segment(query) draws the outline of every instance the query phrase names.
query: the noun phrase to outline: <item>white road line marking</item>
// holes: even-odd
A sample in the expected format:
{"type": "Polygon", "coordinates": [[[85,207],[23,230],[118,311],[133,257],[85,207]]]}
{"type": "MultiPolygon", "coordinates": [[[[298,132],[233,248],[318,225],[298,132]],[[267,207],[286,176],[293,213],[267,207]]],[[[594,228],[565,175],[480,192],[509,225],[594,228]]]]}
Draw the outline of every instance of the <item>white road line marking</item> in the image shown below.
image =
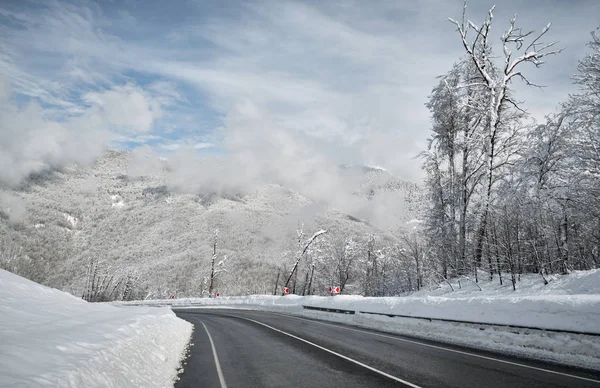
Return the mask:
{"type": "Polygon", "coordinates": [[[215,363],[221,387],[222,388],[227,388],[227,387],[221,367],[219,361],[214,343],[210,334],[205,324],[201,321],[200,322],[203,326],[206,332],[211,345],[215,363]]]}
{"type": "Polygon", "coordinates": [[[278,329],[258,321],[252,319],[239,316],[239,317],[263,326],[275,331],[283,334],[308,344],[334,355],[351,362],[397,382],[399,382],[413,388],[421,388],[421,387],[377,369],[353,359],[314,343],[294,335],[278,329]]]}
{"type": "Polygon", "coordinates": [[[281,315],[292,318],[338,328],[342,328],[347,330],[359,332],[409,343],[415,344],[447,351],[470,356],[493,361],[540,371],[569,377],[582,380],[598,383],[600,383],[600,380],[596,380],[594,379],[546,369],[527,365],[486,356],[479,355],[472,353],[457,350],[406,339],[368,331],[351,328],[346,326],[333,324],[316,320],[308,319],[291,315],[273,312],[273,314],[281,315]]]}

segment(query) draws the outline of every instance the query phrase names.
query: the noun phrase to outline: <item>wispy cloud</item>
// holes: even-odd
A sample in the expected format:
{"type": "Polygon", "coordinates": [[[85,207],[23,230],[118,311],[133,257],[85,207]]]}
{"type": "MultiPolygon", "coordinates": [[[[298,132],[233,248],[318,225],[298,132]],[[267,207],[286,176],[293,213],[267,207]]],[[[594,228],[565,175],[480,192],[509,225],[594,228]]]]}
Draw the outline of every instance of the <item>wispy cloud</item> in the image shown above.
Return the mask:
{"type": "Polygon", "coordinates": [[[149,132],[152,128],[153,122],[158,119],[162,115],[160,103],[147,94],[140,88],[129,84],[122,86],[118,86],[111,89],[100,92],[89,92],[83,95],[82,99],[84,103],[90,106],[87,113],[91,119],[99,121],[107,128],[116,128],[121,131],[125,131],[134,133],[145,132],[149,132]]]}
{"type": "Polygon", "coordinates": [[[0,184],[16,185],[31,173],[41,172],[50,168],[57,168],[70,163],[78,163],[82,164],[91,162],[101,154],[112,135],[100,122],[103,117],[93,112],[92,107],[81,116],[59,122],[44,117],[43,110],[35,101],[19,107],[11,97],[11,89],[4,77],[0,75],[0,134],[0,184]]]}
{"type": "MultiPolygon", "coordinates": [[[[238,127],[252,121],[251,132],[271,128],[268,136],[258,133],[265,146],[284,133],[330,163],[363,163],[383,166],[407,178],[420,178],[419,163],[412,158],[423,148],[430,119],[424,104],[437,75],[444,73],[462,53],[460,43],[446,17],[461,15],[462,1],[441,2],[430,0],[417,2],[380,1],[374,6],[361,1],[335,2],[260,1],[239,3],[233,8],[210,2],[179,3],[176,7],[159,2],[145,2],[143,8],[124,3],[50,1],[39,4],[17,2],[0,6],[0,72],[9,78],[17,94],[38,101],[41,117],[57,121],[85,119],[121,137],[111,144],[130,148],[138,144],[149,144],[157,150],[172,151],[178,148],[211,148],[223,150],[224,154],[252,150],[265,155],[263,147],[240,147],[238,127]]],[[[518,87],[518,95],[538,118],[550,111],[571,89],[570,75],[575,72],[577,58],[583,54],[588,32],[596,27],[600,5],[595,1],[559,2],[525,2],[513,0],[501,3],[495,12],[498,35],[516,10],[523,25],[538,29],[553,20],[553,35],[569,48],[566,54],[552,59],[548,66],[535,71],[534,79],[549,86],[544,92],[518,87]]],[[[470,13],[476,21],[483,16],[488,5],[474,1],[470,13]]],[[[275,164],[285,165],[285,149],[267,153],[275,164]]],[[[244,141],[253,142],[252,133],[244,141]]]]}

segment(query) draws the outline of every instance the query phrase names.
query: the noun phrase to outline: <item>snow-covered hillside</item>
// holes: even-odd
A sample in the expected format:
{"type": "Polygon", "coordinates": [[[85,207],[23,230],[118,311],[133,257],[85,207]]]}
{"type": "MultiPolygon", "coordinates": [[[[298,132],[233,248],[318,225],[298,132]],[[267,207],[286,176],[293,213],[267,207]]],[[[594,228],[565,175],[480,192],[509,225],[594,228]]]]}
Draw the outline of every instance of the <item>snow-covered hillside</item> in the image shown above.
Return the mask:
{"type": "Polygon", "coordinates": [[[192,325],[176,317],[169,309],[144,307],[121,308],[106,304],[91,304],[66,293],[40,285],[0,269],[0,293],[2,300],[0,311],[0,386],[5,387],[167,387],[172,385],[176,378],[177,369],[191,335],[192,325]]]}
{"type": "MultiPolygon", "coordinates": [[[[40,282],[81,296],[90,259],[137,279],[136,298],[166,297],[172,294],[200,295],[207,290],[206,279],[210,271],[213,230],[219,229],[219,255],[227,269],[218,279],[228,290],[239,294],[263,292],[273,286],[279,267],[289,266],[293,259],[293,254],[284,255],[297,249],[296,232],[299,223],[304,223],[305,234],[309,235],[320,229],[328,229],[330,237],[363,236],[374,233],[383,238],[391,238],[388,234],[369,223],[365,205],[375,203],[374,195],[381,193],[381,205],[388,209],[394,204],[401,207],[404,200],[415,196],[416,185],[395,178],[385,171],[345,167],[339,175],[350,182],[345,200],[352,199],[352,207],[358,210],[351,215],[332,204],[324,204],[278,184],[259,184],[243,191],[211,191],[211,187],[195,187],[191,190],[182,190],[182,183],[195,181],[197,177],[191,176],[186,179],[171,175],[169,162],[165,160],[145,160],[136,163],[128,152],[110,151],[91,167],[73,166],[32,177],[16,189],[0,189],[0,244],[9,243],[21,251],[20,272],[40,282]],[[17,203],[22,210],[19,217],[5,209],[17,203]],[[135,162],[138,170],[148,164],[155,165],[153,172],[136,171],[135,162]],[[24,270],[25,265],[30,265],[32,270],[24,270]]],[[[371,215],[378,217],[385,212],[380,210],[371,215]]],[[[414,217],[406,212],[407,219],[414,217]]]]}

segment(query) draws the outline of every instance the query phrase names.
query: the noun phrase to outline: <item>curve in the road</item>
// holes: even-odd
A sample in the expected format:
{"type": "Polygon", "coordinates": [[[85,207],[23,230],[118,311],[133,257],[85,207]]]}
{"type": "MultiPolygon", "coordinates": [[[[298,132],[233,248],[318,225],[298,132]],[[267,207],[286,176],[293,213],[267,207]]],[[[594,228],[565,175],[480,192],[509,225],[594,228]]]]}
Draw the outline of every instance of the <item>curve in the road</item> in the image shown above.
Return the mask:
{"type": "Polygon", "coordinates": [[[524,360],[423,340],[419,340],[282,314],[240,310],[221,310],[200,309],[175,311],[180,317],[206,329],[194,331],[194,347],[177,387],[224,387],[225,380],[230,387],[385,387],[389,386],[428,387],[589,387],[600,387],[600,374],[538,362],[524,360]]]}
{"type": "MultiPolygon", "coordinates": [[[[344,329],[376,336],[387,338],[398,341],[402,341],[447,351],[479,358],[490,360],[497,362],[508,364],[524,368],[532,369],[548,373],[566,376],[572,378],[596,383],[600,383],[600,380],[585,377],[553,370],[547,369],[525,364],[520,362],[509,361],[493,357],[485,356],[483,355],[456,349],[452,349],[445,346],[434,345],[401,337],[388,335],[382,333],[378,333],[344,326],[344,329]]],[[[291,316],[287,316],[291,318],[310,321],[312,323],[332,326],[335,327],[340,327],[340,325],[333,324],[326,322],[306,319],[306,318],[291,316]]]]}
{"type": "Polygon", "coordinates": [[[413,388],[421,388],[421,387],[377,369],[363,363],[341,354],[309,341],[294,335],[257,321],[252,319],[246,318],[242,318],[247,320],[263,326],[268,328],[272,330],[283,334],[303,342],[348,361],[388,378],[413,388]]]}

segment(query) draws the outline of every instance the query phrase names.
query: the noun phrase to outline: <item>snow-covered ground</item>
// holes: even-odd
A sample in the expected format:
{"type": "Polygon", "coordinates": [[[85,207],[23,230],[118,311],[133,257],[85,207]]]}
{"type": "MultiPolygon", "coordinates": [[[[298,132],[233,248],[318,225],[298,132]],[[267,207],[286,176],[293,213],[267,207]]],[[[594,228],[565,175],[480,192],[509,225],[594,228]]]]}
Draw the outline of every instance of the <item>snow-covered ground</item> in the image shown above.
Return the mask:
{"type": "Polygon", "coordinates": [[[192,325],[178,318],[169,308],[131,307],[125,308],[106,304],[88,303],[69,294],[40,285],[0,269],[0,387],[172,387],[177,375],[177,369],[191,335],[192,325]]]}
{"type": "Polygon", "coordinates": [[[147,301],[143,303],[155,305],[171,304],[175,307],[198,306],[224,306],[284,312],[420,337],[572,365],[600,370],[600,337],[596,336],[514,328],[497,325],[512,325],[600,334],[600,270],[577,271],[565,276],[555,276],[548,278],[549,284],[545,285],[539,275],[523,275],[514,293],[510,285],[499,286],[497,279],[491,282],[480,279],[481,292],[474,283],[462,279],[460,289],[457,281],[452,282],[455,292],[446,283],[434,290],[425,290],[406,297],[367,298],[359,296],[336,296],[332,297],[312,296],[303,297],[292,295],[284,296],[254,295],[250,296],[147,301]],[[350,315],[304,310],[302,305],[421,317],[449,319],[475,322],[480,324],[468,324],[382,316],[358,313],[350,315]]]}

